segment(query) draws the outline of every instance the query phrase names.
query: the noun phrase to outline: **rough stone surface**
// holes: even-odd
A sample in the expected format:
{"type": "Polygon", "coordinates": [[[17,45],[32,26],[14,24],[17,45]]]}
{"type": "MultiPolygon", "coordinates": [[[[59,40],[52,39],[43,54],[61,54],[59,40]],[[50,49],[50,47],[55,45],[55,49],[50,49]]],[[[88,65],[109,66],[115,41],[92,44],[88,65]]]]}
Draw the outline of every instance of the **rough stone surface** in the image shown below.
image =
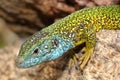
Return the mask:
{"type": "Polygon", "coordinates": [[[18,43],[7,47],[3,49],[0,49],[0,55],[1,53],[0,60],[0,80],[119,80],[120,78],[120,63],[119,65],[120,59],[120,31],[118,30],[114,31],[116,30],[109,31],[107,30],[103,30],[97,33],[97,43],[95,49],[93,58],[90,60],[84,70],[82,71],[73,66],[70,68],[67,67],[68,61],[67,63],[68,55],[66,55],[54,61],[48,62],[31,68],[25,69],[20,69],[15,66],[15,58],[19,50],[21,42],[18,42],[18,43]]]}
{"type": "Polygon", "coordinates": [[[18,39],[19,41],[19,37],[7,27],[10,26],[6,24],[4,20],[0,18],[0,48],[1,48],[7,45],[15,43],[18,39]]]}

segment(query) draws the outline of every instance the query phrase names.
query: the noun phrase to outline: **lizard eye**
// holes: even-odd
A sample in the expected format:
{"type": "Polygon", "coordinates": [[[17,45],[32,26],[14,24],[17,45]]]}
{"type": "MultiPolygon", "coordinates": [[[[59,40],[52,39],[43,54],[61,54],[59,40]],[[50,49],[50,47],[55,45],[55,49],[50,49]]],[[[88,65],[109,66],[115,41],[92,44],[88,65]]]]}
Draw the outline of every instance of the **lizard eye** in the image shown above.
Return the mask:
{"type": "Polygon", "coordinates": [[[34,54],[38,54],[39,51],[38,48],[34,50],[34,54]]]}
{"type": "Polygon", "coordinates": [[[31,56],[34,57],[37,55],[38,55],[39,51],[39,49],[37,47],[33,52],[31,56]]]}

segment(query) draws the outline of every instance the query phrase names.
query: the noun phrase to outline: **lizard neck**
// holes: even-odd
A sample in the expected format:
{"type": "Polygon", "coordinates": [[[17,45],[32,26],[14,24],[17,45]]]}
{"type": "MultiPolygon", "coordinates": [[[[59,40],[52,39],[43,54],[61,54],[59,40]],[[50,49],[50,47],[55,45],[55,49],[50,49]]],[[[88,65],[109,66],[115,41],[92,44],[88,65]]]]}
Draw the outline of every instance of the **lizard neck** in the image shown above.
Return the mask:
{"type": "Polygon", "coordinates": [[[53,33],[51,34],[55,35],[58,35],[65,39],[71,40],[74,43],[72,44],[76,44],[80,42],[84,42],[84,41],[86,38],[86,33],[87,33],[91,30],[95,31],[96,32],[102,29],[109,29],[107,30],[116,29],[120,29],[120,6],[116,5],[118,6],[111,6],[101,7],[95,8],[85,9],[78,11],[75,12],[68,16],[64,18],[59,21],[56,22],[52,25],[50,25],[54,27],[50,27],[52,31],[53,28],[53,33]]]}

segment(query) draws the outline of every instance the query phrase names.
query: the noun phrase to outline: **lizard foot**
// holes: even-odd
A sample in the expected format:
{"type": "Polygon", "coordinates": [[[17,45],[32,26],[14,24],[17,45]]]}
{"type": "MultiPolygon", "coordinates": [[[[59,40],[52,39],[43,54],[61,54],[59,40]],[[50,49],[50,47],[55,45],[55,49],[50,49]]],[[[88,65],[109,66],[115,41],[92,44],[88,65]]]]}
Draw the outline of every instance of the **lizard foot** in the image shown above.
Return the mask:
{"type": "Polygon", "coordinates": [[[90,48],[92,49],[87,49],[85,53],[84,54],[80,59],[82,62],[80,66],[81,69],[83,69],[87,63],[89,59],[91,59],[93,55],[94,48],[90,48]]]}
{"type": "Polygon", "coordinates": [[[74,54],[73,55],[73,56],[70,60],[68,64],[69,70],[70,68],[70,67],[78,64],[78,60],[79,58],[77,54],[76,54],[72,49],[70,53],[74,54]]]}

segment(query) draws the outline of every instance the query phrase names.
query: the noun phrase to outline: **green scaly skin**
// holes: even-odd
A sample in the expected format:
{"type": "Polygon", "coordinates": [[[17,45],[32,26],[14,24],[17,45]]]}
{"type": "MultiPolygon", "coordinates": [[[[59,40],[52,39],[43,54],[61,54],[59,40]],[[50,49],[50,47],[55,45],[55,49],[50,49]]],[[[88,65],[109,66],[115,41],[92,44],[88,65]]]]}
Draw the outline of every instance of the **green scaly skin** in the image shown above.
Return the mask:
{"type": "Polygon", "coordinates": [[[114,29],[112,30],[120,29],[120,6],[118,5],[115,5],[111,6],[106,6],[102,7],[88,8],[77,11],[66,17],[60,20],[36,33],[27,40],[25,41],[21,47],[17,60],[17,66],[21,68],[25,68],[29,67],[34,66],[43,62],[44,62],[56,59],[61,56],[70,49],[75,47],[83,43],[86,43],[85,50],[86,50],[84,55],[81,57],[82,63],[80,67],[83,69],[86,64],[93,54],[94,49],[95,45],[96,33],[97,32],[102,29],[106,29],[109,30],[114,29]]]}

